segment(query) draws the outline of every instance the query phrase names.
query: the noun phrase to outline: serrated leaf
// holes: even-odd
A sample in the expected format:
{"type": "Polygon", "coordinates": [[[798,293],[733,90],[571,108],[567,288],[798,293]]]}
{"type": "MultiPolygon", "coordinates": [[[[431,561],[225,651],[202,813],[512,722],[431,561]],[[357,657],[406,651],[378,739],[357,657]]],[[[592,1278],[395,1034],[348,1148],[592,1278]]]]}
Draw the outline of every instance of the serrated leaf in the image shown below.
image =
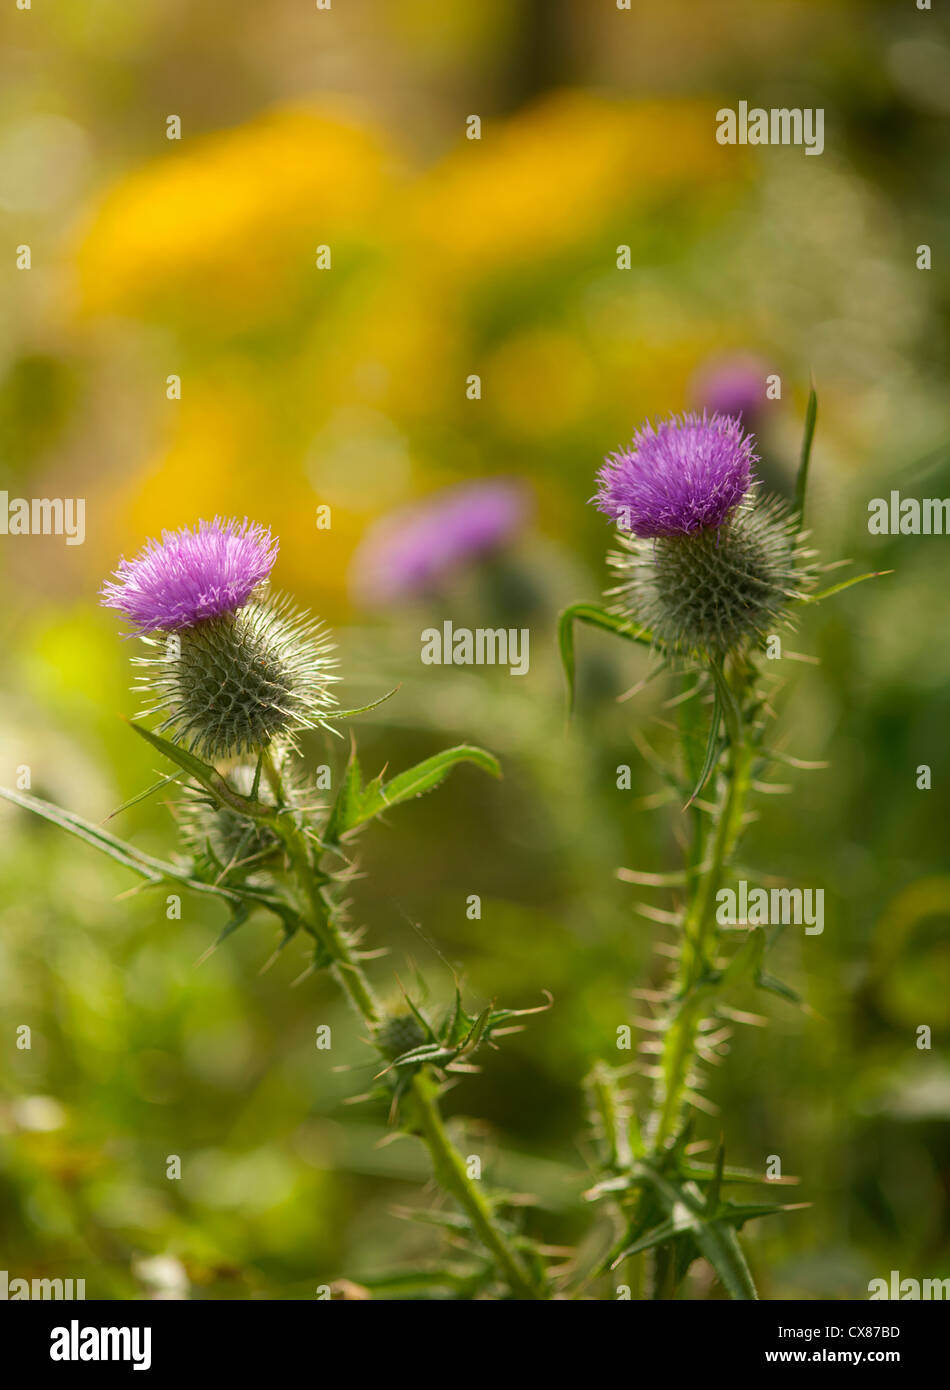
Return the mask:
{"type": "Polygon", "coordinates": [[[581,622],[651,648],[656,646],[657,642],[651,631],[644,626],[607,611],[599,605],[588,603],[575,603],[561,613],[558,623],[558,641],[562,664],[568,687],[568,705],[569,715],[574,710],[575,663],[573,627],[575,622],[581,622]]]}
{"type": "Polygon", "coordinates": [[[434,1041],[437,1041],[437,1037],[433,1029],[419,1008],[404,989],[403,994],[407,1004],[411,1012],[419,1023],[427,1037],[434,1041]]]}
{"type": "Polygon", "coordinates": [[[210,885],[192,877],[174,866],[144,853],[94,824],[53,804],[27,794],[0,787],[0,796],[23,809],[30,811],[94,847],[125,867],[154,883],[169,879],[187,884],[197,891],[211,893],[233,900],[238,896],[235,892],[210,885]]]}
{"type": "Polygon", "coordinates": [[[709,730],[704,760],[698,779],[686,804],[689,807],[702,790],[719,759],[726,742],[720,739],[719,733],[722,716],[722,701],[718,687],[715,691],[711,723],[709,730]]]}
{"type": "Polygon", "coordinates": [[[624,1249],[613,1261],[611,1268],[615,1268],[626,1259],[671,1241],[681,1235],[684,1229],[690,1229],[677,1226],[675,1218],[669,1218],[649,1231],[645,1235],[624,1249]]]}
{"type": "Polygon", "coordinates": [[[714,660],[710,662],[710,669],[719,700],[722,717],[730,739],[737,747],[741,740],[742,728],[742,711],[720,662],[714,660]]]}
{"type": "Polygon", "coordinates": [[[470,745],[461,745],[441,752],[385,782],[381,773],[363,788],[360,784],[360,772],[354,749],[340,790],[323,834],[326,842],[336,844],[348,833],[394,806],[422,795],[438,786],[456,765],[469,761],[496,777],[501,777],[501,768],[496,758],[485,750],[470,745]]]}
{"type": "Polygon", "coordinates": [[[55,805],[24,793],[0,787],[0,796],[14,804],[39,816],[100,851],[152,884],[168,881],[185,886],[193,891],[217,897],[233,905],[248,903],[272,912],[286,924],[298,925],[295,909],[276,894],[246,885],[234,888],[198,879],[176,865],[150,856],[112,835],[101,827],[55,805]]]}
{"type": "Polygon", "coordinates": [[[756,1301],[758,1297],[752,1277],[731,1222],[733,1215],[739,1215],[743,1209],[720,1206],[714,1213],[709,1211],[702,1193],[694,1183],[662,1175],[648,1165],[640,1165],[669,1214],[664,1222],[655,1227],[623,1252],[622,1258],[668,1241],[688,1237],[694,1242],[698,1252],[711,1264],[730,1297],[735,1300],[756,1301]]]}
{"type": "Polygon", "coordinates": [[[758,1203],[754,1204],[742,1204],[727,1202],[721,1204],[716,1216],[717,1222],[731,1225],[734,1229],[739,1230],[749,1221],[810,1207],[811,1203],[775,1204],[758,1203]]]}
{"type": "Polygon", "coordinates": [[[717,1221],[710,1223],[700,1222],[693,1237],[702,1255],[714,1269],[731,1299],[739,1301],[758,1301],[758,1294],[748,1265],[734,1229],[729,1225],[717,1221]]]}
{"type": "Polygon", "coordinates": [[[461,1039],[471,1024],[471,1020],[463,1009],[460,987],[456,982],[455,989],[455,994],[452,1011],[444,1031],[446,1040],[451,1043],[455,1043],[461,1039]]]}
{"type": "Polygon", "coordinates": [[[490,1005],[482,1010],[474,1021],[469,1031],[463,1039],[456,1050],[456,1055],[460,1057],[475,1051],[479,1044],[492,1017],[492,1009],[490,1005]]]}
{"type": "Polygon", "coordinates": [[[273,819],[273,808],[240,795],[230,787],[226,780],[215,768],[201,760],[188,750],[133,722],[131,726],[145,741],[191,776],[215,797],[218,802],[238,814],[255,819],[273,819]]]}
{"type": "Polygon", "coordinates": [[[417,1066],[424,1064],[432,1064],[437,1065],[453,1061],[457,1054],[457,1050],[437,1042],[420,1045],[402,1054],[389,1064],[393,1067],[417,1066]]]}

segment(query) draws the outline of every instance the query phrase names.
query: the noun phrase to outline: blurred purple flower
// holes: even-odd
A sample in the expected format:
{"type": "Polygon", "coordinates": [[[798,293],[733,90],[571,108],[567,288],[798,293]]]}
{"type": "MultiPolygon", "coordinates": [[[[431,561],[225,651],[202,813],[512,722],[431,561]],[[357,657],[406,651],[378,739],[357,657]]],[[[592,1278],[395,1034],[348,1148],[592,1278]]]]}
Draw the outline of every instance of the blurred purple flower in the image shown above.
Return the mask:
{"type": "Polygon", "coordinates": [[[491,479],[444,489],[381,519],[368,529],[353,558],[351,574],[354,593],[360,601],[373,605],[395,601],[427,590],[453,569],[489,554],[510,538],[526,520],[529,501],[522,486],[508,479],[491,479]]]}
{"type": "Polygon", "coordinates": [[[770,368],[763,360],[750,354],[735,353],[710,359],[694,375],[690,389],[690,396],[700,409],[725,415],[742,416],[753,421],[763,410],[766,403],[765,390],[770,368]]]}
{"type": "Polygon", "coordinates": [[[267,578],[276,558],[278,542],[265,527],[248,521],[226,520],[216,517],[210,522],[200,520],[195,530],[163,531],[161,543],[151,539],[133,561],[121,559],[113,581],[106,582],[100,591],[101,605],[118,609],[143,632],[181,629],[241,608],[258,585],[267,578]]]}
{"type": "Polygon", "coordinates": [[[753,464],[759,460],[753,452],[753,438],[745,433],[738,418],[702,414],[675,416],[654,426],[648,422],[633,437],[631,448],[609,456],[598,474],[599,491],[592,502],[624,530],[645,538],[689,533],[719,526],[745,495],[753,480],[753,464]]]}

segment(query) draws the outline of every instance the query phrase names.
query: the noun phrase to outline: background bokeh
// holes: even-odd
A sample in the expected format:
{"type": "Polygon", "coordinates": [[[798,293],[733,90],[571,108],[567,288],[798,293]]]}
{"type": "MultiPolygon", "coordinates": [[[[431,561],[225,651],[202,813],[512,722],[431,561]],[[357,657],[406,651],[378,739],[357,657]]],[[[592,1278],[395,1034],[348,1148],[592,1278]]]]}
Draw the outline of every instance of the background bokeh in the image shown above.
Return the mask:
{"type": "MultiPolygon", "coordinates": [[[[389,953],[374,978],[418,978],[437,1007],[460,971],[472,1002],[555,1003],[452,1092],[446,1104],[492,1179],[538,1197],[531,1227],[555,1246],[575,1241],[597,1216],[582,1204],[589,1153],[580,1083],[594,1057],[616,1060],[615,1029],[639,1011],[630,989],[661,975],[660,929],[634,912],[643,892],[615,878],[619,865],[657,871],[675,864],[675,809],[650,806],[660,785],[634,746],[670,693],[659,681],[616,703],[649,669],[635,649],[579,633],[580,708],[568,727],[553,635],[558,606],[603,591],[607,527],[588,505],[596,466],[645,416],[701,404],[701,374],[720,358],[749,353],[784,384],[753,420],[773,485],[781,489],[794,469],[810,372],[821,396],[809,518],[823,555],[894,573],[808,612],[790,646],[815,661],[783,661],[779,728],[790,752],[830,767],[788,775],[792,796],[762,797],[744,855],[751,873],[826,888],[825,935],[784,934],[773,969],[804,994],[807,1011],[764,996],[748,1001],[771,1025],[742,1031],[711,1088],[730,1160],[760,1170],[776,1154],[811,1207],[750,1228],[749,1255],[764,1298],[866,1297],[870,1277],[950,1275],[950,986],[947,735],[950,724],[950,541],[936,537],[870,538],[866,504],[877,495],[950,496],[947,388],[950,41],[945,21],[912,5],[839,0],[633,1],[630,12],[581,0],[359,0],[324,11],[297,0],[196,5],[189,0],[75,0],[4,13],[0,73],[0,484],[12,496],[86,498],[85,545],[50,537],[0,537],[0,783],[29,766],[33,790],[97,821],[155,778],[154,761],[127,729],[130,648],[95,598],[101,580],[151,534],[216,513],[252,516],[281,535],[276,579],[337,628],[346,706],[402,689],[357,726],[364,766],[400,768],[453,740],[481,742],[504,760],[503,784],[469,770],[363,837],[353,914],[389,953]],[[352,555],[374,520],[447,484],[498,475],[524,480],[533,515],[503,557],[450,577],[439,592],[377,610],[356,602],[352,555]],[[531,626],[530,674],[420,665],[419,631],[443,620],[531,626]],[[737,103],[825,108],[825,154],[718,146],[715,110],[737,103]],[[933,246],[933,270],[915,268],[919,244],[933,246]],[[916,789],[917,765],[933,766],[933,789],[916,789]],[[464,139],[468,115],[481,116],[482,140],[464,139]],[[471,893],[482,895],[482,920],[465,917],[471,893]],[[633,766],[632,790],[615,787],[622,763],[633,766]],[[932,1051],[915,1047],[921,1024],[933,1028],[932,1051]]],[[[345,1103],[371,1076],[358,1024],[321,977],[290,987],[306,962],[294,944],[261,974],[274,943],[269,921],[254,921],[198,966],[222,922],[217,907],[187,897],[176,921],[153,890],[127,897],[129,876],[55,830],[5,806],[0,820],[0,1264],[13,1275],[86,1277],[88,1296],[304,1297],[339,1275],[358,1281],[427,1260],[438,1236],[392,1211],[425,1202],[426,1158],[411,1139],[380,1147],[386,1115],[345,1103]],[[316,1025],[333,1026],[333,1053],[314,1050],[316,1025]],[[182,1180],[165,1179],[166,1155],[182,1156],[182,1180]]],[[[157,796],[110,823],[145,848],[171,853],[173,818],[157,796]]],[[[312,738],[307,761],[342,766],[344,742],[312,738]]],[[[700,1268],[688,1292],[719,1297],[700,1268]]]]}

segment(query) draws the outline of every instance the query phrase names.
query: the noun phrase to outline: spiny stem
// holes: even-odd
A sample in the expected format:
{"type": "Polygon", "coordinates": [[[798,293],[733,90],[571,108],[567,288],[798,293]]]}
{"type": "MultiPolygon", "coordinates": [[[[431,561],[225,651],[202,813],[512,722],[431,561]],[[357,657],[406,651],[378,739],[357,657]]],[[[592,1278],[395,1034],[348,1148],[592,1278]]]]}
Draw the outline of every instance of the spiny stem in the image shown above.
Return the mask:
{"type": "MultiPolygon", "coordinates": [[[[743,727],[741,703],[749,673],[740,673],[734,690],[720,665],[713,663],[712,669],[727,735],[727,763],[722,775],[723,789],[714,819],[706,867],[696,880],[684,923],[684,935],[677,978],[676,999],[664,1038],[658,1091],[650,1126],[653,1156],[660,1156],[677,1131],[685,1105],[685,1095],[693,1066],[700,1023],[709,1005],[708,991],[701,986],[714,967],[716,936],[715,901],[740,834],[750,781],[753,752],[743,727]]],[[[656,1250],[653,1262],[653,1298],[674,1298],[677,1283],[675,1249],[671,1246],[656,1250]]]]}
{"type": "Polygon", "coordinates": [[[383,1011],[362,968],[354,956],[350,943],[334,912],[333,908],[316,880],[310,847],[306,838],[297,826],[286,826],[283,836],[296,880],[307,900],[309,922],[315,936],[330,960],[331,972],[358,1012],[371,1029],[375,1029],[383,1018],[383,1011]]]}
{"type": "Polygon", "coordinates": [[[738,839],[750,777],[751,752],[742,727],[737,694],[729,686],[720,667],[712,672],[723,695],[722,705],[728,740],[728,762],[723,776],[724,790],[715,818],[711,847],[705,871],[698,877],[686,915],[677,984],[677,1001],[666,1035],[661,1061],[662,1095],[651,1126],[654,1152],[662,1150],[675,1132],[683,1107],[683,1098],[693,1061],[699,1026],[708,1001],[699,991],[700,983],[712,967],[716,936],[715,903],[725,872],[738,839]]]}
{"type": "MultiPolygon", "coordinates": [[[[534,1281],[528,1268],[496,1222],[490,1205],[469,1176],[462,1156],[450,1141],[438,1106],[438,1086],[428,1073],[420,1070],[411,1081],[411,1095],[419,1133],[429,1151],[437,1180],[458,1202],[468,1216],[479,1239],[492,1256],[507,1285],[516,1297],[535,1300],[547,1297],[543,1283],[534,1281]]],[[[284,843],[298,887],[307,902],[307,923],[331,963],[332,974],[366,1023],[374,1033],[385,1015],[339,921],[333,905],[319,882],[309,841],[287,815],[275,817],[275,826],[284,843]]],[[[266,753],[263,764],[276,795],[281,791],[279,775],[266,753]]]]}
{"type": "Polygon", "coordinates": [[[491,1206],[468,1174],[465,1161],[447,1134],[438,1103],[438,1086],[431,1076],[423,1069],[413,1079],[411,1086],[414,1113],[420,1134],[430,1152],[436,1178],[442,1187],[453,1196],[468,1216],[474,1230],[493,1257],[512,1293],[520,1299],[536,1301],[547,1297],[543,1285],[534,1279],[525,1263],[496,1223],[491,1206]]]}

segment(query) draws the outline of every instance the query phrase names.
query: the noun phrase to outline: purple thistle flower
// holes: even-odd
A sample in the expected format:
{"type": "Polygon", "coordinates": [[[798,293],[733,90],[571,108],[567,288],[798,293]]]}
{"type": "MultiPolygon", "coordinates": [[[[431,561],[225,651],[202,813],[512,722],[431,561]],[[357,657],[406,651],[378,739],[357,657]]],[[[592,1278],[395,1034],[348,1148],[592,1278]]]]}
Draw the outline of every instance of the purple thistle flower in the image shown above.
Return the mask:
{"type": "Polygon", "coordinates": [[[642,537],[672,536],[720,526],[749,490],[753,479],[754,454],[752,437],[744,432],[737,418],[706,413],[675,416],[654,426],[648,422],[633,437],[631,448],[609,455],[598,475],[599,491],[593,500],[598,508],[626,531],[642,537]]]}
{"type": "Polygon", "coordinates": [[[494,479],[448,488],[385,517],[370,528],[354,555],[352,566],[354,592],[361,601],[371,604],[386,603],[426,591],[453,569],[491,553],[511,537],[525,519],[529,505],[523,488],[510,480],[494,479]]]}
{"type": "Polygon", "coordinates": [[[742,417],[753,421],[763,410],[766,404],[765,387],[770,368],[762,359],[744,352],[709,359],[695,375],[691,384],[690,395],[699,407],[715,413],[742,417]]]}
{"type": "Polygon", "coordinates": [[[163,531],[161,543],[151,539],[133,561],[121,559],[113,581],[106,582],[100,591],[101,605],[118,609],[143,632],[180,630],[243,607],[256,587],[268,577],[276,558],[278,542],[265,527],[248,521],[226,520],[216,517],[210,522],[200,520],[194,531],[186,527],[174,532],[163,531]]]}

